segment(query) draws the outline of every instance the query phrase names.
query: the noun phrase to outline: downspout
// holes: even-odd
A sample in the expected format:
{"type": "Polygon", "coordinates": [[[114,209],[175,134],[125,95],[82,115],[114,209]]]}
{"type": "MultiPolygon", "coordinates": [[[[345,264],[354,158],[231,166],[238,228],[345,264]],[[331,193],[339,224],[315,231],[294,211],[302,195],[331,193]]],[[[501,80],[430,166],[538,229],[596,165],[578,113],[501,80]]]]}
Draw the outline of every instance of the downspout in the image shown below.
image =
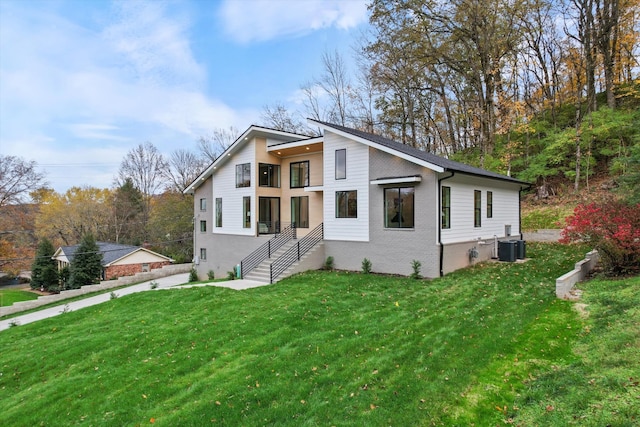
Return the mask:
{"type": "Polygon", "coordinates": [[[438,212],[440,217],[438,221],[438,243],[440,247],[439,262],[439,267],[440,277],[444,276],[443,266],[444,254],[444,250],[442,242],[442,187],[441,182],[454,176],[455,172],[451,170],[451,175],[438,179],[438,202],[437,204],[438,208],[438,212]]]}

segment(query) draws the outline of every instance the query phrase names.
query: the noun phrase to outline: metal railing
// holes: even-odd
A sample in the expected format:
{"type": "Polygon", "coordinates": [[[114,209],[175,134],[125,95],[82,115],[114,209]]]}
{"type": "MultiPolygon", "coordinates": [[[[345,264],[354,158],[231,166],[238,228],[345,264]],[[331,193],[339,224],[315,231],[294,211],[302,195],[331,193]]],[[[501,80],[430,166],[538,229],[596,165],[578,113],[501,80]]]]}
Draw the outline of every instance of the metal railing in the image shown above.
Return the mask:
{"type": "Polygon", "coordinates": [[[290,225],[282,229],[279,233],[243,259],[240,264],[240,277],[242,278],[266,259],[271,257],[271,255],[277,251],[281,247],[290,240],[296,238],[296,228],[290,225]]]}
{"type": "Polygon", "coordinates": [[[270,266],[270,283],[272,283],[293,264],[301,259],[301,257],[305,254],[324,238],[323,223],[322,223],[311,231],[303,238],[301,239],[284,253],[275,260],[274,260],[270,266]]]}

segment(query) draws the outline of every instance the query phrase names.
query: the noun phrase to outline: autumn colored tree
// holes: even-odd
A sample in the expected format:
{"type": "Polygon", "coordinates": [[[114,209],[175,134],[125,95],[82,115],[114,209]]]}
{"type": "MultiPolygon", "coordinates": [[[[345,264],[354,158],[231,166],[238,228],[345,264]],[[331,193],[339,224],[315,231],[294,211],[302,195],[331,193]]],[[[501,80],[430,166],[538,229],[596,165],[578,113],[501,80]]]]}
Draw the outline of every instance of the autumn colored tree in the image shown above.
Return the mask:
{"type": "Polygon", "coordinates": [[[84,235],[74,254],[70,264],[70,274],[68,284],[69,289],[77,289],[83,286],[98,283],[101,277],[102,271],[102,255],[99,251],[99,248],[92,234],[89,233],[84,235]]]}
{"type": "Polygon", "coordinates": [[[111,198],[111,191],[107,189],[101,189],[88,187],[73,187],[63,194],[52,192],[45,193],[42,198],[39,212],[36,217],[36,234],[42,238],[46,237],[56,245],[62,244],[69,245],[77,243],[85,234],[90,233],[100,240],[109,240],[111,233],[109,229],[110,219],[110,213],[109,202],[111,198]]]}
{"type": "Polygon", "coordinates": [[[177,192],[168,191],[153,198],[150,222],[150,240],[153,245],[153,249],[170,257],[179,262],[190,262],[193,256],[193,196],[177,192]]]}
{"type": "Polygon", "coordinates": [[[620,201],[611,200],[603,203],[593,203],[586,205],[581,204],[576,207],[573,214],[566,219],[566,225],[562,232],[562,242],[567,243],[577,241],[588,243],[599,252],[603,266],[607,272],[613,275],[636,274],[640,271],[640,204],[630,205],[620,201]]]}
{"type": "Polygon", "coordinates": [[[59,280],[56,261],[51,258],[55,254],[55,249],[53,245],[48,239],[44,238],[39,242],[35,257],[31,269],[31,288],[48,290],[57,289],[59,285],[58,279],[59,280]]]}

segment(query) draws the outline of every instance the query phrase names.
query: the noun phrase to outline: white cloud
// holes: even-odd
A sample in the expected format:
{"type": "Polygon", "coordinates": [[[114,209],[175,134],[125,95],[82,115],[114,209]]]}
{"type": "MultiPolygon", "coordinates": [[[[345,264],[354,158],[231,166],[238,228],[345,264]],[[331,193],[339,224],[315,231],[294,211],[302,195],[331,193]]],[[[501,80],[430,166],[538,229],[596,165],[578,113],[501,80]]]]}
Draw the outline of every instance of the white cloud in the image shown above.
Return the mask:
{"type": "Polygon", "coordinates": [[[307,34],[317,30],[333,27],[343,30],[355,27],[367,20],[366,0],[307,0],[303,1],[289,0],[255,0],[245,1],[225,0],[219,11],[220,21],[229,37],[240,43],[247,43],[255,41],[264,41],[280,37],[295,37],[307,34]]]}
{"type": "Polygon", "coordinates": [[[48,178],[56,190],[63,191],[71,185],[109,186],[119,163],[126,152],[139,143],[148,140],[167,153],[179,146],[194,143],[198,136],[210,133],[213,128],[244,125],[247,117],[258,116],[255,111],[236,111],[205,93],[207,76],[205,69],[195,58],[190,46],[189,32],[191,24],[187,15],[177,14],[163,2],[116,2],[113,10],[93,9],[99,21],[86,17],[81,26],[63,16],[57,2],[43,3],[41,7],[29,7],[28,3],[0,2],[0,152],[35,160],[40,164],[69,165],[65,168],[54,166],[43,167],[51,174],[48,178]]]}

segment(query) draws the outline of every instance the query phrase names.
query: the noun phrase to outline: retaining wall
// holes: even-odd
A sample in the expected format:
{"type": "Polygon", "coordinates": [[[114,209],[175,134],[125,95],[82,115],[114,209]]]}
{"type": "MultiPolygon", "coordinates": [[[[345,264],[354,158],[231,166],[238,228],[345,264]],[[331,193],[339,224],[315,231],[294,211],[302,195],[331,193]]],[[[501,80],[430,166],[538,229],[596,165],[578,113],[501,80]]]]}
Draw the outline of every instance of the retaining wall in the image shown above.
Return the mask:
{"type": "Polygon", "coordinates": [[[166,265],[161,268],[152,270],[148,272],[141,272],[131,276],[121,277],[115,280],[109,280],[100,282],[99,284],[84,286],[79,289],[67,290],[56,294],[41,296],[34,300],[17,302],[10,306],[6,307],[0,307],[0,317],[35,308],[48,304],[83,295],[95,292],[107,290],[123,286],[152,280],[176,274],[187,273],[192,269],[192,263],[184,264],[166,265]]]}
{"type": "Polygon", "coordinates": [[[584,259],[576,263],[573,270],[556,279],[556,297],[564,299],[571,299],[575,298],[573,291],[575,284],[585,279],[589,273],[594,269],[598,262],[600,257],[597,251],[594,250],[587,253],[584,259]]]}

